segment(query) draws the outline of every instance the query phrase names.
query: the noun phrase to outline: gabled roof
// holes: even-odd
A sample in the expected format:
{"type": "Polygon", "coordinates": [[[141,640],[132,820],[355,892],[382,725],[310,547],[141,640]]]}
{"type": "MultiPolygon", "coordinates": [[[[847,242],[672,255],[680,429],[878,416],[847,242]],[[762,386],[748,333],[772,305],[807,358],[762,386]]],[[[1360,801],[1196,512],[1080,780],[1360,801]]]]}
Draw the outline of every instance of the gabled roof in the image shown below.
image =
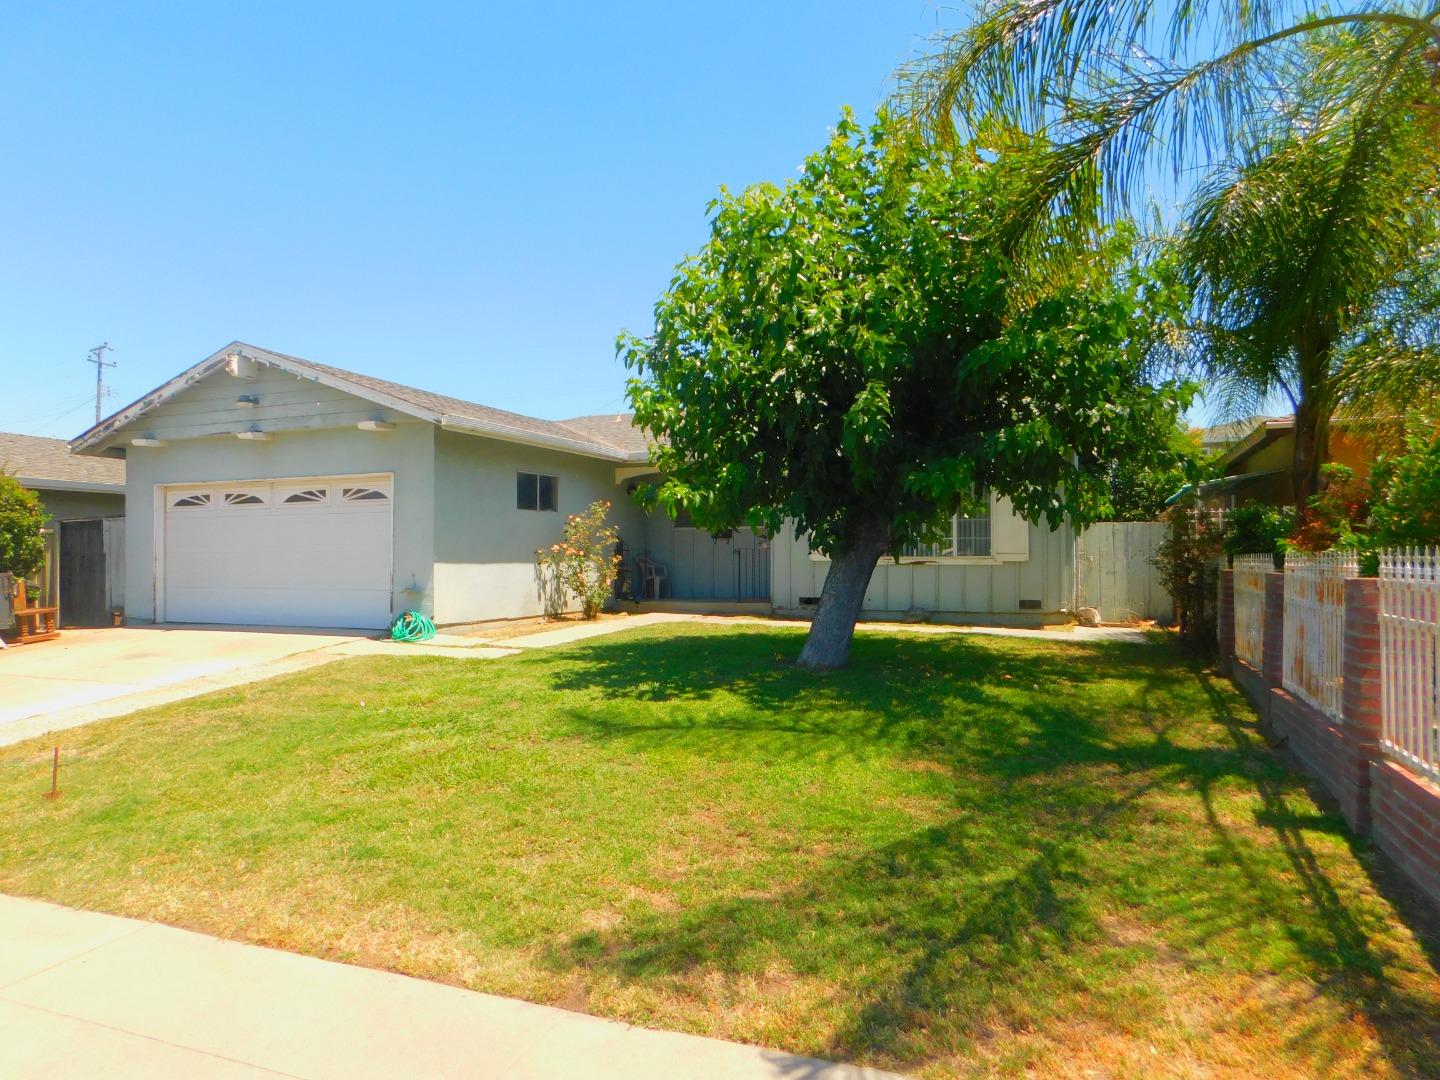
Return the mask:
{"type": "Polygon", "coordinates": [[[120,430],[140,419],[147,412],[220,369],[236,357],[272,367],[449,429],[520,443],[558,449],[619,462],[648,461],[643,434],[635,431],[626,413],[614,418],[609,426],[591,422],[601,418],[587,417],[565,422],[538,419],[275,352],[236,341],[113,414],[70,442],[77,453],[101,453],[120,430]]]}
{"type": "Polygon", "coordinates": [[[0,432],[0,471],[15,476],[24,487],[39,490],[67,490],[124,493],[125,464],[120,460],[78,456],[72,452],[69,444],[63,440],[0,432]]]}
{"type": "Polygon", "coordinates": [[[1243,438],[1229,446],[1221,456],[1220,463],[1222,469],[1228,469],[1239,464],[1244,460],[1262,448],[1293,432],[1295,424],[1294,416],[1264,418],[1243,438]]]}

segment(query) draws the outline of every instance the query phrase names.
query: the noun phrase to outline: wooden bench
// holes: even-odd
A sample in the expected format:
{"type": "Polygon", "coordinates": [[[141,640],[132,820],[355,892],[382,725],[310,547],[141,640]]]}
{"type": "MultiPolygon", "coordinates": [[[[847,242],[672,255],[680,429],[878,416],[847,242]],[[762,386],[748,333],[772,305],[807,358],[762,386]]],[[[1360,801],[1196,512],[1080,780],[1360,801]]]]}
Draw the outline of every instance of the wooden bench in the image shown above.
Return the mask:
{"type": "Polygon", "coordinates": [[[56,627],[58,607],[35,607],[33,608],[16,608],[13,612],[16,628],[16,635],[11,644],[25,644],[54,639],[60,636],[56,627]]]}

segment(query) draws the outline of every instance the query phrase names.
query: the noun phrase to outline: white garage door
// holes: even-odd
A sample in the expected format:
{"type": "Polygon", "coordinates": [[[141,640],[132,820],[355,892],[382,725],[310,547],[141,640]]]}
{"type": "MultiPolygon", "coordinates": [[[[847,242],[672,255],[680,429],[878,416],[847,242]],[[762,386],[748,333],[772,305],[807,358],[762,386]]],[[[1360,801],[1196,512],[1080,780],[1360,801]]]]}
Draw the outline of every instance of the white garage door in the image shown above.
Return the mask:
{"type": "Polygon", "coordinates": [[[384,628],[391,617],[393,481],[387,476],[312,478],[276,482],[172,486],[165,489],[165,519],[162,557],[163,618],[170,622],[384,628]]]}

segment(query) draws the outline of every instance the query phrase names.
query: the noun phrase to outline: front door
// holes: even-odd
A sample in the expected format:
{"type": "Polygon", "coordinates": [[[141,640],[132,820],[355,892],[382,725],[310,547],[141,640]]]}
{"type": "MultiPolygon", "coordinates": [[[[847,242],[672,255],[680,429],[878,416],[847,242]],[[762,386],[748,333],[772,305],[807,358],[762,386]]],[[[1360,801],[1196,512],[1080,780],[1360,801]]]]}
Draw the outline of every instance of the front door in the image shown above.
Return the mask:
{"type": "Polygon", "coordinates": [[[59,617],[61,627],[96,627],[109,625],[111,621],[106,606],[106,581],[103,522],[98,520],[60,522],[59,617]]]}

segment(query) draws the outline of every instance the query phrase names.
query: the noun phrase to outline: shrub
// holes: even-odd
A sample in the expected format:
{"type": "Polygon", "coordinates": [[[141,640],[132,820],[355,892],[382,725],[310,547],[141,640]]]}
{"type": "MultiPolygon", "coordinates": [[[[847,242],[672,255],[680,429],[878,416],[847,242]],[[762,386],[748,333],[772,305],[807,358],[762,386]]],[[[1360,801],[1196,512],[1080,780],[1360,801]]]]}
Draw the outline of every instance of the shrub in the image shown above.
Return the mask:
{"type": "Polygon", "coordinates": [[[1344,465],[1328,464],[1322,467],[1325,486],[1322,491],[1311,497],[1308,504],[1299,514],[1294,529],[1285,544],[1287,550],[1318,552],[1338,548],[1365,552],[1372,546],[1367,532],[1373,494],[1369,483],[1356,479],[1352,470],[1344,465]]]}
{"type": "Polygon", "coordinates": [[[619,540],[619,527],[606,524],[606,517],[612,506],[607,500],[593,502],[583,513],[570,515],[566,520],[564,540],[536,553],[540,567],[550,569],[563,589],[578,600],[586,619],[595,619],[613,590],[622,557],[614,551],[619,540]]]}
{"type": "Polygon", "coordinates": [[[9,572],[19,577],[25,577],[41,567],[45,561],[46,543],[43,531],[48,518],[35,492],[22,487],[14,477],[0,473],[0,572],[9,572]]]}
{"type": "Polygon", "coordinates": [[[1371,510],[1370,532],[1376,548],[1440,545],[1440,421],[1434,421],[1407,435],[1404,454],[1378,460],[1372,469],[1370,483],[1375,496],[1371,510]]]}
{"type": "Polygon", "coordinates": [[[1289,506],[1275,506],[1258,503],[1249,503],[1231,510],[1226,518],[1222,543],[1225,555],[1230,559],[1243,554],[1268,554],[1278,556],[1283,553],[1283,546],[1295,526],[1296,516],[1294,508],[1289,506]]]}
{"type": "Polygon", "coordinates": [[[1153,561],[1160,572],[1162,582],[1174,601],[1181,644],[1190,651],[1202,654],[1212,653],[1216,646],[1216,607],[1221,535],[1213,517],[1199,507],[1193,494],[1184,497],[1167,511],[1169,534],[1157,551],[1153,561]]]}

